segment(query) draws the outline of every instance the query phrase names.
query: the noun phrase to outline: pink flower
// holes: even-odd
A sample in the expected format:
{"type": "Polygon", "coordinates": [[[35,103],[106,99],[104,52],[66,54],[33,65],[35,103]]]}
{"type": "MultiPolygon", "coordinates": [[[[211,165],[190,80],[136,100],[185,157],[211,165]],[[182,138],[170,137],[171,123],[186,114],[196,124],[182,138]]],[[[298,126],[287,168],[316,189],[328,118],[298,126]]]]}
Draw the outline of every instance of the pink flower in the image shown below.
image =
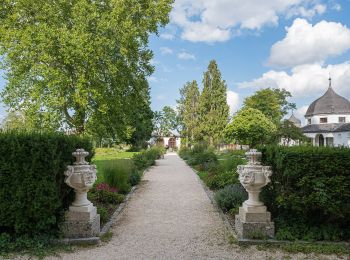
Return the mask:
{"type": "Polygon", "coordinates": [[[101,183],[96,185],[96,190],[102,190],[111,192],[116,193],[118,193],[118,190],[115,188],[110,186],[106,183],[101,183]]]}

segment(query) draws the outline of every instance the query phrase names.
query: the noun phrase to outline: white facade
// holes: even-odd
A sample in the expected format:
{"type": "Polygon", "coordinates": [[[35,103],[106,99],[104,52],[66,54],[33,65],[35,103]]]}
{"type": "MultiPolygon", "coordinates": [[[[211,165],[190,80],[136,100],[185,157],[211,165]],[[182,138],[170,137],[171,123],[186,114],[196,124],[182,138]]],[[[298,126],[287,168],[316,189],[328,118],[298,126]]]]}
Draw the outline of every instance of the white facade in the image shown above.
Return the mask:
{"type": "MultiPolygon", "coordinates": [[[[329,124],[346,123],[350,123],[350,115],[348,114],[322,114],[320,115],[315,115],[311,117],[306,117],[305,125],[312,124],[324,124],[328,123],[329,124]],[[321,118],[327,118],[327,122],[326,123],[322,123],[321,120],[321,118]],[[340,123],[340,118],[343,118],[346,120],[340,123]]],[[[344,119],[341,119],[342,120],[344,119]]]]}

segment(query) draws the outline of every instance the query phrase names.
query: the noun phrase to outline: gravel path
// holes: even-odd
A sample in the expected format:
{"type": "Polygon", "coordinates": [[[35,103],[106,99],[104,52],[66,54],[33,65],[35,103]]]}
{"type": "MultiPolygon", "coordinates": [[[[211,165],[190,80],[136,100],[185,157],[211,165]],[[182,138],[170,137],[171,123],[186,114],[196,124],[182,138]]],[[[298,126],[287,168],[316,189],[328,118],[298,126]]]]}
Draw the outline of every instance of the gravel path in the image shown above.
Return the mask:
{"type": "MultiPolygon", "coordinates": [[[[81,248],[72,253],[64,253],[58,258],[65,259],[101,260],[116,259],[286,259],[282,252],[258,251],[255,247],[241,248],[236,245],[228,243],[230,234],[226,228],[219,214],[210,201],[195,174],[176,154],[167,154],[164,160],[157,161],[157,166],[151,168],[145,175],[141,184],[135,192],[128,204],[120,216],[115,226],[111,229],[113,236],[110,241],[99,246],[87,248],[81,248]]],[[[299,254],[288,256],[288,259],[315,259],[314,256],[307,256],[299,254]]],[[[330,259],[328,256],[321,259],[330,259]]]]}

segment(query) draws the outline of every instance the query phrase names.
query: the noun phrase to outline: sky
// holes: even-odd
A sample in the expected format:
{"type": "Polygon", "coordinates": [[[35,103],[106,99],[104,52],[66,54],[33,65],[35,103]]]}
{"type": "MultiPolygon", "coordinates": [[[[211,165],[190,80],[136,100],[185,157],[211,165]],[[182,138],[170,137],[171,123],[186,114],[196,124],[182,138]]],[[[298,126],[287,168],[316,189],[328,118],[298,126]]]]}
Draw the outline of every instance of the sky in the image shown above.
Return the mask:
{"type": "MultiPolygon", "coordinates": [[[[202,79],[210,60],[215,59],[228,88],[228,102],[232,114],[241,107],[245,98],[260,89],[269,87],[287,89],[293,96],[289,101],[296,102],[298,109],[294,114],[302,120],[309,104],[327,90],[329,74],[332,79],[332,86],[336,91],[350,100],[350,0],[185,0],[175,0],[170,16],[170,23],[165,27],[160,29],[158,35],[151,35],[149,46],[154,52],[152,63],[155,67],[155,73],[147,79],[151,87],[152,110],[161,110],[165,105],[176,108],[176,101],[179,97],[179,89],[188,81],[196,80],[202,89],[202,79]]],[[[0,72],[0,90],[5,87],[4,74],[0,72]]],[[[6,114],[3,105],[0,109],[0,118],[6,114]]]]}

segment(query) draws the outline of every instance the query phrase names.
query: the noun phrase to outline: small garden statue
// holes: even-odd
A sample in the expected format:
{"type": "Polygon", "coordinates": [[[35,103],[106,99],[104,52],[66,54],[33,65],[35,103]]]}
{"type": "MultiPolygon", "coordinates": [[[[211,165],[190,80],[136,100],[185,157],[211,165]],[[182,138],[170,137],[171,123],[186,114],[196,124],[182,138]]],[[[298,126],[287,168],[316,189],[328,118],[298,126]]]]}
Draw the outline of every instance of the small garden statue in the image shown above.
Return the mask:
{"type": "Polygon", "coordinates": [[[239,209],[239,213],[235,219],[235,227],[239,238],[252,238],[250,239],[259,238],[272,238],[274,235],[274,222],[271,222],[271,213],[266,210],[266,206],[259,200],[259,196],[261,189],[269,183],[272,172],[269,166],[262,166],[260,162],[261,153],[254,149],[253,149],[246,153],[247,159],[249,160],[247,165],[239,165],[237,170],[239,175],[239,179],[244,188],[247,190],[249,198],[243,204],[239,209]]]}
{"type": "Polygon", "coordinates": [[[87,198],[87,193],[92,187],[96,179],[96,165],[90,165],[84,158],[90,154],[83,149],[78,149],[71,154],[76,157],[76,161],[73,166],[68,166],[67,170],[64,174],[67,176],[65,180],[66,184],[74,189],[75,193],[75,199],[69,209],[66,213],[65,220],[62,227],[65,237],[70,238],[80,238],[95,237],[99,235],[100,229],[100,217],[92,203],[87,198]]]}

